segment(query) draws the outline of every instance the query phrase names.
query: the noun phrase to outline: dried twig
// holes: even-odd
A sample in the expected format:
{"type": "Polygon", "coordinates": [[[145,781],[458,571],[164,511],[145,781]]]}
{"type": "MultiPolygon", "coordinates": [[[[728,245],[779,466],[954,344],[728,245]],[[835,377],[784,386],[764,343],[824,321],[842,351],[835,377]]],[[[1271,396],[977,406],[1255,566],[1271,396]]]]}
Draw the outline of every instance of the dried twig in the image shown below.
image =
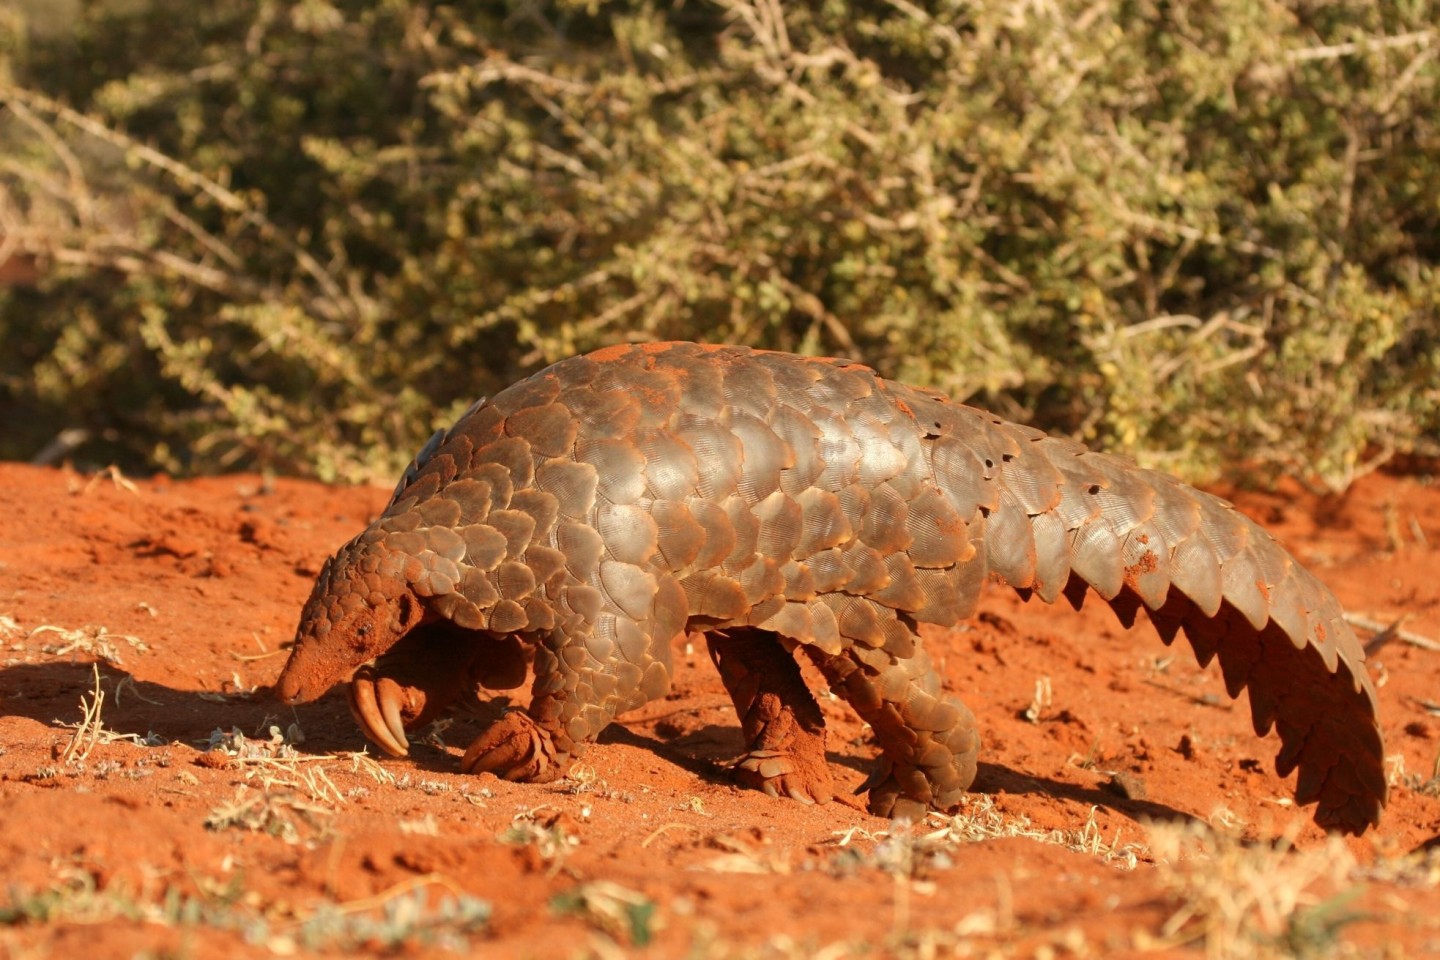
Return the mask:
{"type": "Polygon", "coordinates": [[[1024,718],[1031,723],[1038,723],[1053,704],[1053,694],[1050,676],[1046,675],[1037,679],[1035,686],[1035,692],[1031,703],[1023,713],[1024,718]]]}
{"type": "Polygon", "coordinates": [[[81,495],[88,495],[96,485],[105,479],[109,479],[114,487],[135,494],[140,493],[137,485],[124,476],[121,470],[117,465],[111,464],[94,474],[77,493],[81,495]]]}
{"type": "Polygon", "coordinates": [[[62,763],[66,765],[76,765],[83,764],[100,740],[102,726],[101,721],[101,713],[105,695],[101,685],[98,665],[92,664],[93,684],[90,698],[82,697],[80,703],[82,719],[76,727],[69,742],[61,756],[62,763]]]}
{"type": "Polygon", "coordinates": [[[1410,614],[1403,614],[1388,625],[1376,619],[1355,613],[1346,613],[1345,620],[1352,625],[1372,632],[1373,636],[1363,644],[1366,655],[1372,655],[1386,644],[1395,639],[1419,648],[1434,651],[1440,651],[1440,642],[1419,634],[1401,629],[1401,625],[1410,618],[1410,614]]]}
{"type": "Polygon", "coordinates": [[[1415,46],[1427,46],[1436,40],[1437,34],[1435,30],[1423,30],[1392,36],[1372,37],[1357,41],[1302,49],[1288,52],[1285,58],[1291,62],[1303,62],[1338,58],[1354,55],[1358,53],[1415,46]]]}

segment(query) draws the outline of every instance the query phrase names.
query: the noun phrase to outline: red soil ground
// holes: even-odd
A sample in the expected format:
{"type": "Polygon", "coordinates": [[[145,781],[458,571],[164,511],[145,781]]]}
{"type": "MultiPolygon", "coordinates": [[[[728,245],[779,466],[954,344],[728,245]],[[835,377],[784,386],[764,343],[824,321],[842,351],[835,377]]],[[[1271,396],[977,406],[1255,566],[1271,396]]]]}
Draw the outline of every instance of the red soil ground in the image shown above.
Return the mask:
{"type": "MultiPolygon", "coordinates": [[[[612,727],[568,782],[521,786],[458,774],[458,757],[478,726],[463,718],[403,759],[367,763],[344,755],[365,748],[339,692],[292,712],[267,693],[321,561],[380,511],[389,491],[243,476],[120,483],[63,471],[0,465],[0,879],[0,956],[245,956],[339,954],[348,946],[384,950],[386,909],[407,957],[445,950],[421,929],[486,957],[669,956],[1035,955],[1185,954],[1245,949],[1292,949],[1300,939],[1367,956],[1440,955],[1440,919],[1433,907],[1440,855],[1413,852],[1440,845],[1440,653],[1393,639],[1372,656],[1395,786],[1381,827],[1332,849],[1272,770],[1277,739],[1254,737],[1244,705],[1229,701],[1215,665],[1200,671],[1183,644],[1167,650],[1146,624],[1125,632],[1098,601],[1078,614],[990,589],[974,624],[928,638],[946,681],[979,715],[985,744],[971,815],[1029,823],[1034,831],[1080,831],[1091,818],[1102,844],[1138,853],[1138,865],[1020,836],[961,843],[922,838],[950,825],[943,817],[907,832],[868,815],[856,797],[813,808],[734,788],[723,765],[742,751],[737,721],[703,648],[679,651],[680,677],[673,695],[612,727]],[[1353,856],[1360,866],[1317,885],[1314,899],[1357,886],[1353,899],[1296,914],[1288,947],[1264,938],[1283,929],[1257,914],[1226,920],[1226,903],[1247,886],[1234,847],[1213,864],[1159,865],[1148,821],[1212,821],[1219,810],[1256,849],[1289,832],[1299,853],[1272,857],[1257,885],[1278,890],[1304,855],[1353,856]],[[99,660],[105,732],[83,760],[66,752],[93,739],[75,735],[99,660]],[[471,928],[435,919],[463,897],[488,902],[489,920],[471,928]],[[271,740],[270,728],[304,734],[292,760],[271,740]],[[1043,677],[1053,693],[1035,721],[1025,717],[1043,677]],[[409,928],[399,910],[423,910],[409,928]]],[[[1366,477],[1342,498],[1320,499],[1290,487],[1237,500],[1334,589],[1348,610],[1426,637],[1440,637],[1440,484],[1418,475],[1366,477]]],[[[842,788],[859,786],[873,752],[865,731],[840,701],[825,699],[833,769],[842,788]]]]}

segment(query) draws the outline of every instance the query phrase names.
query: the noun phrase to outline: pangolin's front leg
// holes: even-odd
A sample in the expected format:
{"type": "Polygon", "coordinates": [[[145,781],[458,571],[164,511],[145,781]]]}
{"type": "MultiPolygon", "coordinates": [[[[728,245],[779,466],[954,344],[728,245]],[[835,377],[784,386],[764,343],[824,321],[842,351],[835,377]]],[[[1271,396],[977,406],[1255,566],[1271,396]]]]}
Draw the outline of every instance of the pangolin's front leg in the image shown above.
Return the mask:
{"type": "Polygon", "coordinates": [[[449,707],[468,695],[478,695],[481,689],[508,690],[522,685],[529,670],[525,645],[515,636],[482,637],[442,620],[419,627],[409,639],[375,660],[357,669],[347,689],[347,699],[353,716],[368,739],[391,756],[406,756],[409,747],[407,731],[418,729],[444,714],[449,707]]]}
{"type": "MultiPolygon", "coordinates": [[[[615,643],[592,632],[555,629],[536,647],[531,705],[525,709],[512,709],[473,741],[461,762],[463,772],[487,772],[511,781],[547,782],[565,775],[573,758],[578,758],[618,714],[665,695],[669,691],[670,673],[668,643],[657,646],[658,656],[637,628],[633,643],[615,643]]],[[[607,625],[621,622],[607,617],[607,625]]]]}

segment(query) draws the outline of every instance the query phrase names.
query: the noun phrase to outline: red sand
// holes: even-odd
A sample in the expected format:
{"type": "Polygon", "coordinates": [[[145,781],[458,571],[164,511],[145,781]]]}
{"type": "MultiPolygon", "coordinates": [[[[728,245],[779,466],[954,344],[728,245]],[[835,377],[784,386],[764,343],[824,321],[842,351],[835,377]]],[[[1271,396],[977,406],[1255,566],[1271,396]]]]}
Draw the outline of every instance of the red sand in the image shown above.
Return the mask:
{"type": "MultiPolygon", "coordinates": [[[[486,957],[598,957],[649,935],[648,956],[804,956],[836,943],[835,956],[959,950],[1129,955],[1154,945],[1179,907],[1144,851],[1133,872],[1057,845],[1016,838],[965,844],[897,869],[904,847],[872,839],[888,828],[851,795],[873,754],[861,726],[838,700],[823,699],[840,801],[814,808],[734,788],[722,767],[741,751],[738,723],[702,647],[685,652],[675,693],[610,728],[570,782],[521,786],[457,774],[458,757],[477,727],[463,719],[406,759],[379,761],[397,782],[381,782],[345,760],[316,759],[365,746],[338,692],[292,712],[267,695],[320,562],[383,507],[388,492],[246,476],[136,482],[134,489],[68,472],[0,463],[0,618],[5,663],[0,669],[0,868],[11,908],[0,928],[0,956],[264,956],[290,949],[307,956],[317,908],[340,903],[348,916],[374,916],[386,898],[426,889],[433,907],[460,894],[488,901],[494,914],[468,941],[486,957]],[[64,762],[96,656],[45,627],[104,627],[120,662],[102,663],[104,728],[163,744],[99,743],[82,764],[64,762]],[[239,763],[209,743],[217,728],[262,740],[297,723],[304,734],[298,764],[239,763]],[[268,783],[273,809],[290,827],[205,826],[232,800],[263,801],[268,783]],[[299,779],[320,769],[346,799],[317,803],[299,779]],[[63,888],[70,896],[47,902],[36,893],[63,888]],[[186,909],[210,914],[209,922],[183,921],[186,909]]],[[[976,792],[992,796],[996,810],[1042,829],[1079,830],[1092,814],[1105,843],[1147,843],[1146,819],[1203,820],[1224,807],[1252,840],[1295,830],[1302,850],[1323,847],[1323,837],[1272,770],[1277,739],[1254,737],[1245,707],[1227,700],[1217,668],[1199,671],[1184,644],[1167,650],[1146,624],[1126,633],[1099,601],[1077,614],[991,588],[973,625],[928,638],[947,682],[979,715],[984,745],[976,792]],[[1023,716],[1045,676],[1053,693],[1037,724],[1023,716]],[[1126,799],[1107,784],[1117,772],[1142,785],[1145,799],[1126,799]]],[[[1440,488],[1423,477],[1369,476],[1342,498],[1319,500],[1292,487],[1238,498],[1357,613],[1440,639],[1440,488]]],[[[1440,751],[1440,654],[1394,640],[1373,656],[1388,752],[1404,769],[1380,828],[1347,845],[1364,864],[1440,843],[1440,798],[1414,787],[1433,776],[1440,751]]],[[[1338,933],[1363,952],[1440,953],[1433,859],[1428,888],[1371,878],[1351,908],[1367,915],[1338,933]]],[[[374,932],[359,937],[372,950],[384,945],[374,932]]],[[[318,952],[342,952],[334,936],[318,952]]],[[[400,952],[427,954],[413,939],[400,952]]]]}

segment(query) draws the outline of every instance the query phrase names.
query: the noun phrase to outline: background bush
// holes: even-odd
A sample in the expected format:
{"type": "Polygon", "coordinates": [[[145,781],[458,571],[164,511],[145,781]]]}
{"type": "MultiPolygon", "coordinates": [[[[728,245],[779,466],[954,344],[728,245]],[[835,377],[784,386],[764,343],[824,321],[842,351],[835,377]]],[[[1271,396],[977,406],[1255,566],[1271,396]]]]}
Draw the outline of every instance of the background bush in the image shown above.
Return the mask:
{"type": "Polygon", "coordinates": [[[1338,487],[1395,450],[1435,451],[1440,422],[1440,10],[1432,1],[1068,0],[1034,4],[844,0],[433,4],[416,0],[92,0],[27,2],[0,15],[0,260],[33,265],[39,281],[0,291],[0,457],[58,456],[184,472],[257,467],[328,478],[392,475],[427,434],[481,395],[563,356],[625,338],[694,338],[855,357],[897,376],[1189,475],[1285,470],[1338,487]]]}

